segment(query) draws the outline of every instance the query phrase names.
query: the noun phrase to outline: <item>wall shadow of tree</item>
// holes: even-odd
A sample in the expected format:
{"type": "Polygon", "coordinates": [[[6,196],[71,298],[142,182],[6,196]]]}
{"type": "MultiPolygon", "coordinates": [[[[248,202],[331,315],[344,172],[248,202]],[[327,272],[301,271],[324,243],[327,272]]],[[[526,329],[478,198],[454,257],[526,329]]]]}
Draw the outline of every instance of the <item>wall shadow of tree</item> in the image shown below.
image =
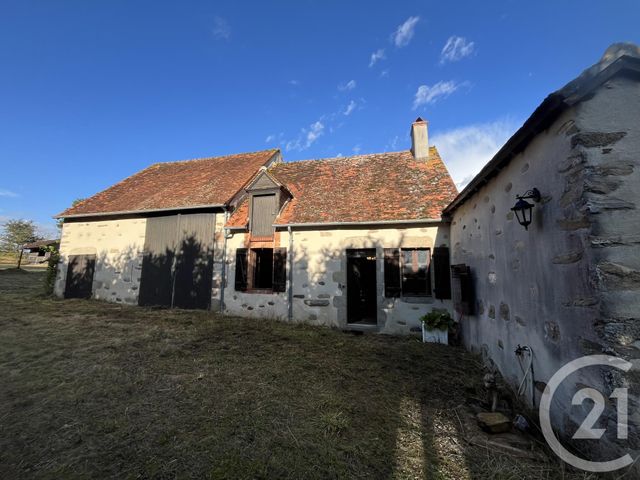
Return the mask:
{"type": "Polygon", "coordinates": [[[67,273],[65,281],[65,298],[82,298],[86,299],[91,298],[93,288],[92,288],[96,263],[95,255],[71,255],[68,260],[67,273]]]}
{"type": "Polygon", "coordinates": [[[101,251],[97,254],[69,254],[63,262],[58,281],[64,292],[64,296],[68,298],[68,284],[85,286],[80,295],[72,295],[77,298],[93,298],[143,306],[191,309],[208,309],[211,304],[211,294],[213,275],[213,249],[199,241],[192,235],[187,235],[175,246],[158,251],[143,251],[132,245],[115,252],[101,251]],[[84,268],[87,259],[92,259],[95,267],[90,270],[84,268]],[[81,259],[83,265],[77,265],[73,258],[81,259]]]}
{"type": "Polygon", "coordinates": [[[187,236],[173,249],[166,248],[163,253],[146,252],[143,258],[140,286],[139,306],[153,306],[170,307],[186,309],[209,309],[211,302],[211,292],[213,272],[213,249],[204,245],[193,236],[187,236]]]}

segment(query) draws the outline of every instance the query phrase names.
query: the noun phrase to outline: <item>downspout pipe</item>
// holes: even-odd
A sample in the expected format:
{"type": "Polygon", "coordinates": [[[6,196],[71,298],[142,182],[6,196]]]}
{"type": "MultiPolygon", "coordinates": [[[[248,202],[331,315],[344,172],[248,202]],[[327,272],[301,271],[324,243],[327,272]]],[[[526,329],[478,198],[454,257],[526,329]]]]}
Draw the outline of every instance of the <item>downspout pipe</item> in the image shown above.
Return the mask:
{"type": "MultiPolygon", "coordinates": [[[[223,232],[224,238],[223,242],[222,263],[221,283],[220,290],[220,313],[224,313],[225,307],[224,295],[225,291],[226,279],[226,259],[227,245],[228,229],[223,226],[223,232]]],[[[229,213],[226,207],[224,209],[224,224],[226,225],[228,219],[229,213]]]]}
{"type": "Polygon", "coordinates": [[[289,253],[288,258],[289,262],[288,275],[288,320],[293,322],[293,257],[293,237],[291,225],[287,227],[289,238],[289,253]]]}

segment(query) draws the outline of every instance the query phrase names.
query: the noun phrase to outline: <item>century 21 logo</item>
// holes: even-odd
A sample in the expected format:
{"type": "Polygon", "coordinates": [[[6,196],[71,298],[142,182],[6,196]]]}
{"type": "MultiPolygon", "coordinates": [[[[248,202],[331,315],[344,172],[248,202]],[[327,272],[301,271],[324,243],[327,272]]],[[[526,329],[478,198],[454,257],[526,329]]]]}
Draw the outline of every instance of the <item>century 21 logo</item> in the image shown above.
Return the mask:
{"type": "MultiPolygon", "coordinates": [[[[627,372],[633,364],[620,358],[606,355],[594,355],[580,358],[568,363],[555,373],[548,383],[542,396],[539,410],[540,420],[542,431],[547,442],[554,452],[564,461],[577,468],[592,472],[609,472],[629,466],[634,460],[628,453],[616,459],[602,462],[596,462],[583,459],[567,451],[561,444],[552,430],[550,416],[552,398],[559,385],[571,374],[585,367],[598,366],[605,366],[615,368],[627,372]]],[[[607,430],[593,427],[604,411],[606,402],[604,395],[596,389],[586,387],[576,392],[572,399],[572,405],[581,405],[585,399],[593,400],[593,407],[573,436],[574,439],[599,440],[607,430]]],[[[617,402],[617,438],[623,440],[628,438],[628,392],[626,388],[616,388],[609,397],[617,402]]]]}

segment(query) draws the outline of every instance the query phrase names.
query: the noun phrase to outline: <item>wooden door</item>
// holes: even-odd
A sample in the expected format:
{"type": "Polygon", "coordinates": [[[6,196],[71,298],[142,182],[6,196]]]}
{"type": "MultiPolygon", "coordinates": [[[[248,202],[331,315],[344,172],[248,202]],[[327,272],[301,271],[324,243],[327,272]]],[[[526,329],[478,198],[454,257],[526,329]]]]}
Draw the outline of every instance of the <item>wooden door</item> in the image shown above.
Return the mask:
{"type": "Polygon", "coordinates": [[[139,300],[139,305],[172,307],[190,309],[206,309],[210,308],[213,271],[213,253],[215,226],[215,213],[203,213],[147,218],[145,242],[145,254],[143,260],[139,300]]]}
{"type": "Polygon", "coordinates": [[[347,252],[347,323],[354,324],[377,325],[377,320],[376,267],[376,253],[375,249],[349,249],[347,252]]]}
{"type": "Polygon", "coordinates": [[[92,289],[96,258],[95,255],[71,255],[69,259],[66,281],[65,292],[65,298],[91,298],[92,294],[92,289]]]}

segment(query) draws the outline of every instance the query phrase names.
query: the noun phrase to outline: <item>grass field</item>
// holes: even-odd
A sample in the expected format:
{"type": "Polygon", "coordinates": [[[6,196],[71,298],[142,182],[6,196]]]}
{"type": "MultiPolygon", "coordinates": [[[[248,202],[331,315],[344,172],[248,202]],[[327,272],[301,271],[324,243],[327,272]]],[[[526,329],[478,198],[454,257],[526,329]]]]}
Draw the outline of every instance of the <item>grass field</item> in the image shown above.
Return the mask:
{"type": "Polygon", "coordinates": [[[477,359],[459,348],[422,344],[416,339],[372,335],[356,336],[331,329],[225,317],[206,312],[154,310],[88,301],[51,299],[40,296],[41,273],[0,272],[0,478],[120,478],[345,478],[512,479],[579,478],[560,474],[556,460],[523,460],[466,442],[477,431],[464,402],[468,395],[479,395],[482,372],[477,359]]]}

